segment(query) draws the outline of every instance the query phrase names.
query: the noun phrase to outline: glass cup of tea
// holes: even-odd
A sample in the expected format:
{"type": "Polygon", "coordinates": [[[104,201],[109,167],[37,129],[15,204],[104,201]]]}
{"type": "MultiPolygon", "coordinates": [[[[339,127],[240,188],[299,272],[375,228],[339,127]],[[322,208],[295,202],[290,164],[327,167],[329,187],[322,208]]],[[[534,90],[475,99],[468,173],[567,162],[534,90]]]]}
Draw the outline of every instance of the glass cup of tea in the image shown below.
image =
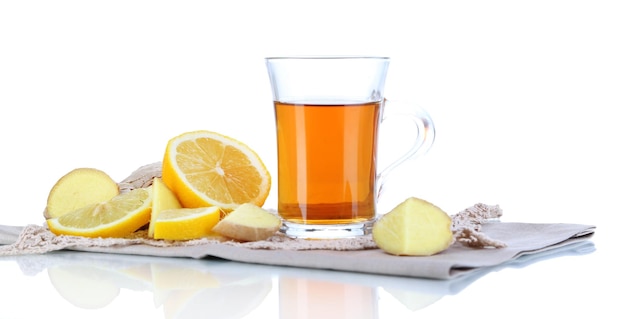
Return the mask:
{"type": "Polygon", "coordinates": [[[387,111],[389,103],[384,97],[384,86],[390,59],[386,57],[354,56],[306,56],[302,57],[270,57],[265,59],[273,95],[276,127],[278,174],[278,213],[284,222],[280,232],[295,238],[323,239],[355,237],[369,234],[377,217],[376,204],[386,178],[389,172],[407,160],[427,151],[433,143],[435,134],[433,122],[427,112],[414,105],[409,112],[387,111]],[[417,133],[409,150],[378,173],[377,166],[379,129],[389,115],[401,116],[415,122],[417,133]]]}

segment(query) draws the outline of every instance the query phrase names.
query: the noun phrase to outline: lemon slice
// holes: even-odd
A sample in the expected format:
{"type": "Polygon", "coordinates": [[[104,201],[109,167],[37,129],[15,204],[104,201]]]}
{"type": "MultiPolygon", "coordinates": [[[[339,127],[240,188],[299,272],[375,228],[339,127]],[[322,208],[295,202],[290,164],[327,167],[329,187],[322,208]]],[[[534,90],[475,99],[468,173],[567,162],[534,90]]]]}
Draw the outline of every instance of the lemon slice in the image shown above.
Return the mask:
{"type": "Polygon", "coordinates": [[[213,227],[219,222],[221,212],[220,208],[216,206],[211,207],[195,208],[189,208],[169,209],[161,211],[154,223],[154,239],[180,240],[188,240],[211,236],[213,227]]]}
{"type": "Polygon", "coordinates": [[[271,181],[269,172],[259,157],[250,147],[232,138],[216,133],[208,131],[195,131],[185,133],[173,138],[168,142],[163,161],[162,180],[176,195],[183,207],[194,208],[212,206],[218,206],[226,211],[230,211],[245,203],[250,203],[259,206],[263,205],[269,193],[271,181]]]}
{"type": "Polygon", "coordinates": [[[100,203],[87,206],[76,210],[56,218],[47,219],[48,228],[56,235],[71,235],[89,237],[125,237],[150,222],[152,191],[151,187],[137,189],[118,195],[107,201],[100,203]]]}

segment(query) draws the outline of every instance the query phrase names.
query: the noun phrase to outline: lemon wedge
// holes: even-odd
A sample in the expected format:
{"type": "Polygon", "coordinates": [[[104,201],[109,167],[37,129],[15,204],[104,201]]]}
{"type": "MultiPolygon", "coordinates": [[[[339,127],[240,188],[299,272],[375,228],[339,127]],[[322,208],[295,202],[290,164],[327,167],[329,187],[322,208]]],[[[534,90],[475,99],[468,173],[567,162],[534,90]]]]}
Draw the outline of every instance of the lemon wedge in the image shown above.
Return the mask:
{"type": "Polygon", "coordinates": [[[213,227],[219,222],[221,214],[220,208],[216,206],[211,207],[193,208],[168,209],[160,212],[154,223],[154,239],[179,240],[188,240],[211,236],[213,227]]]}

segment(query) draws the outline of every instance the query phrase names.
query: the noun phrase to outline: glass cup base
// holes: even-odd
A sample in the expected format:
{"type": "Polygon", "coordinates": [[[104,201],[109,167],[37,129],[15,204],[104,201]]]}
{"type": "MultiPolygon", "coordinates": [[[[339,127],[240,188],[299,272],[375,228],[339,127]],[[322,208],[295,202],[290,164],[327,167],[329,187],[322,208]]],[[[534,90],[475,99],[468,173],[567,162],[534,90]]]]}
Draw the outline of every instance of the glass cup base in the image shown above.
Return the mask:
{"type": "Polygon", "coordinates": [[[294,223],[286,221],[283,221],[280,232],[291,238],[314,239],[330,239],[351,238],[363,236],[371,234],[374,220],[369,221],[347,224],[315,225],[294,223]]]}

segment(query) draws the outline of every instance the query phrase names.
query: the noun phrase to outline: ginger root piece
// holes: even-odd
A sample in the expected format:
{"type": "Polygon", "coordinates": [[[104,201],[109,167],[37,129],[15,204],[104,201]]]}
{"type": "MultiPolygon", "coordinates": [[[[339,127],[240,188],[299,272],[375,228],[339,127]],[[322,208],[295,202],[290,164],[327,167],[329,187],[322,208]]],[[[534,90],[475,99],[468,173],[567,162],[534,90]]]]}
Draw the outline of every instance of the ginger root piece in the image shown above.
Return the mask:
{"type": "Polygon", "coordinates": [[[64,175],[55,183],[50,192],[47,201],[46,209],[44,211],[45,219],[56,218],[80,208],[107,201],[119,194],[119,188],[117,183],[107,174],[100,170],[92,168],[77,168],[64,175]]]}
{"type": "Polygon", "coordinates": [[[274,235],[280,228],[282,223],[279,217],[253,204],[243,204],[231,212],[218,223],[213,229],[214,232],[226,237],[241,241],[255,241],[264,240],[274,235]]]}
{"type": "Polygon", "coordinates": [[[383,250],[391,255],[412,256],[430,256],[446,250],[454,241],[454,237],[451,227],[452,220],[450,216],[438,207],[422,199],[411,197],[406,200],[375,222],[372,232],[374,242],[383,250]]]}

